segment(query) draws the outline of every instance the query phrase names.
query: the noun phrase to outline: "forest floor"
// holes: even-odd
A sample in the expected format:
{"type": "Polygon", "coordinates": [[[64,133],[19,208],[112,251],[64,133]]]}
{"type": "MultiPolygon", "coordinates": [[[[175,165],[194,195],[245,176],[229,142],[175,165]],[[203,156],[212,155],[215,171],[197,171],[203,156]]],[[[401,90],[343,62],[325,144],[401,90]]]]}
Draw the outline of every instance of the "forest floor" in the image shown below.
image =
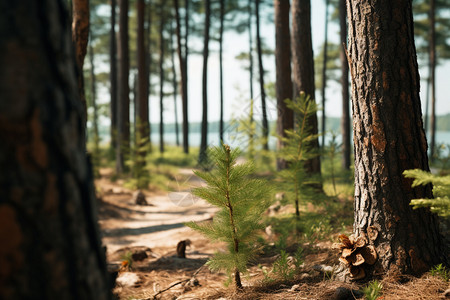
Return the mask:
{"type": "MultiPolygon", "coordinates": [[[[271,272],[274,261],[281,255],[275,251],[266,251],[258,260],[258,264],[251,265],[247,275],[243,277],[244,290],[237,294],[232,285],[226,287],[224,283],[228,277],[223,273],[211,272],[205,264],[215,251],[225,248],[223,244],[210,242],[201,235],[183,224],[189,221],[207,221],[212,219],[216,209],[201,199],[193,198],[188,191],[192,187],[202,185],[201,181],[193,175],[191,169],[179,169],[170,187],[176,192],[151,191],[143,191],[148,205],[137,205],[135,201],[136,191],[125,188],[123,180],[112,181],[111,177],[113,173],[111,169],[104,168],[100,170],[101,177],[95,181],[99,200],[99,220],[103,237],[103,243],[107,248],[108,267],[110,271],[120,270],[117,277],[114,293],[120,299],[292,299],[352,299],[361,298],[363,287],[368,284],[346,283],[337,281],[332,274],[321,271],[324,266],[332,266],[338,264],[338,253],[331,249],[332,242],[330,237],[302,243],[304,260],[301,270],[292,281],[284,281],[278,278],[271,272]],[[192,244],[186,248],[186,258],[178,258],[176,251],[177,243],[189,239],[192,244]]],[[[448,282],[428,273],[420,278],[407,277],[383,279],[382,299],[443,299],[443,293],[448,287],[448,282]]],[[[271,246],[276,238],[268,227],[265,233],[261,233],[271,246]]],[[[281,207],[275,214],[284,214],[292,212],[292,206],[281,207]]]]}

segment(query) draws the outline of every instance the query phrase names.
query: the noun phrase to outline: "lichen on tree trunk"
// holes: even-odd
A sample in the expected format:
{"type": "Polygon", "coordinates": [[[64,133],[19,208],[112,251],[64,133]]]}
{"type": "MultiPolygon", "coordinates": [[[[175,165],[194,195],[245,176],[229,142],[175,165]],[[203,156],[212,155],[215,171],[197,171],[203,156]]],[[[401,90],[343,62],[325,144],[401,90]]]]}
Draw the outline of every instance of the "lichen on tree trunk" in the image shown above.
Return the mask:
{"type": "Polygon", "coordinates": [[[419,79],[416,52],[414,42],[411,1],[392,1],[380,0],[362,1],[348,0],[347,4],[349,23],[349,62],[352,79],[353,118],[355,153],[355,212],[354,231],[357,236],[365,232],[369,226],[374,226],[380,232],[374,242],[379,258],[374,270],[375,274],[384,274],[390,272],[404,272],[414,274],[420,274],[428,270],[432,265],[445,261],[443,243],[440,235],[437,217],[425,209],[413,210],[409,204],[411,199],[432,196],[430,187],[411,189],[411,180],[404,178],[402,174],[404,170],[416,168],[429,170],[427,155],[427,144],[423,128],[419,92],[419,79]]]}

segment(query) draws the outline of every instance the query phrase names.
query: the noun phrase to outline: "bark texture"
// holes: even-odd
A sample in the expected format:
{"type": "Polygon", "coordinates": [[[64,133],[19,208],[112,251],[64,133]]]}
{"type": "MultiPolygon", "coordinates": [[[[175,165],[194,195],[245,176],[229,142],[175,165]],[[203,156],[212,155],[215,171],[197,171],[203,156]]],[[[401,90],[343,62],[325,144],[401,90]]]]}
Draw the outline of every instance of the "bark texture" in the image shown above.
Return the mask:
{"type": "MultiPolygon", "coordinates": [[[[294,93],[294,97],[298,97],[301,91],[308,95],[314,100],[315,96],[314,69],[314,59],[312,47],[311,30],[311,6],[309,0],[293,0],[292,5],[292,36],[291,40],[292,46],[292,59],[293,71],[294,93]]],[[[312,174],[320,174],[320,158],[317,157],[306,162],[305,165],[306,171],[312,174]]],[[[317,115],[315,114],[309,118],[308,122],[312,129],[312,134],[318,134],[318,126],[317,115]]],[[[318,139],[311,142],[312,147],[318,149],[319,147],[318,139]]]]}
{"type": "Polygon", "coordinates": [[[339,13],[340,33],[341,51],[340,49],[341,72],[342,113],[341,121],[342,143],[342,168],[345,170],[350,170],[351,145],[350,126],[350,116],[349,93],[349,81],[348,77],[349,69],[346,53],[347,37],[347,19],[346,0],[339,0],[339,13]]]}
{"type": "Polygon", "coordinates": [[[435,142],[436,128],[436,81],[435,77],[436,73],[436,48],[435,15],[435,0],[430,0],[430,13],[429,11],[430,19],[430,42],[429,47],[430,51],[429,55],[430,65],[430,72],[431,98],[431,106],[430,129],[431,140],[430,143],[430,148],[431,160],[434,160],[436,141],[435,142]]]}
{"type": "Polygon", "coordinates": [[[160,120],[159,133],[160,137],[159,146],[160,153],[164,153],[164,82],[165,78],[164,65],[164,56],[165,50],[164,46],[165,42],[164,36],[165,16],[163,4],[161,3],[159,7],[160,21],[159,44],[160,48],[159,59],[160,87],[160,120]]]}
{"type": "Polygon", "coordinates": [[[357,236],[370,230],[376,230],[379,234],[373,242],[378,254],[378,261],[372,271],[376,274],[404,272],[414,274],[421,274],[437,263],[446,262],[445,251],[438,227],[437,218],[426,209],[412,210],[409,201],[414,198],[431,197],[431,187],[411,189],[411,180],[402,177],[403,170],[417,168],[429,171],[427,155],[427,144],[423,128],[421,108],[419,96],[419,77],[414,39],[411,1],[405,0],[392,1],[384,0],[359,1],[347,0],[349,24],[349,52],[352,80],[353,118],[355,153],[355,212],[354,231],[357,236]]]}
{"type": "Polygon", "coordinates": [[[119,14],[119,43],[118,52],[119,56],[118,89],[118,102],[117,104],[118,128],[116,154],[116,169],[118,173],[122,173],[125,169],[125,165],[124,163],[125,157],[130,148],[130,121],[129,117],[130,113],[130,101],[129,94],[130,90],[129,85],[129,52],[128,39],[129,35],[128,30],[128,14],[129,4],[128,0],[119,0],[120,11],[119,14]]]}
{"type": "MultiPolygon", "coordinates": [[[[291,52],[290,29],[290,24],[289,20],[290,12],[290,0],[274,0],[275,13],[276,39],[276,47],[275,51],[276,65],[276,85],[277,107],[277,134],[279,137],[285,137],[285,130],[293,129],[294,125],[294,120],[293,111],[287,108],[285,101],[287,99],[292,99],[293,93],[293,87],[291,75],[291,52]]],[[[281,159],[277,159],[277,170],[286,169],[286,161],[281,159]]],[[[281,138],[278,138],[277,147],[279,150],[285,146],[281,138]]]]}
{"type": "Polygon", "coordinates": [[[72,40],[75,47],[75,51],[76,61],[78,68],[77,77],[78,81],[78,85],[80,96],[84,109],[83,115],[84,121],[86,124],[87,116],[87,107],[85,94],[84,89],[84,85],[83,66],[85,57],[87,53],[87,48],[89,37],[89,0],[72,0],[72,40]]]}
{"type": "Polygon", "coordinates": [[[20,1],[2,1],[0,5],[0,101],[0,188],[0,240],[0,299],[111,299],[108,285],[105,256],[101,248],[98,225],[96,221],[95,200],[91,170],[85,152],[83,109],[77,85],[75,55],[71,38],[66,1],[48,0],[38,1],[24,0],[20,1]]]}

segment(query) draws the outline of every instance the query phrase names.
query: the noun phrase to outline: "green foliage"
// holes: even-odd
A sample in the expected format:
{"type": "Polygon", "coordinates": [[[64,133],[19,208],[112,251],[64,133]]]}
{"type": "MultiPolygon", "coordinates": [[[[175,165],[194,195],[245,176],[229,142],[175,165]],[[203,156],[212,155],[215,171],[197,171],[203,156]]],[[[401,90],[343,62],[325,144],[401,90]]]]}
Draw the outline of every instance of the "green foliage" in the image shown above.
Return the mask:
{"type": "Polygon", "coordinates": [[[131,170],[132,178],[129,183],[130,187],[141,189],[148,188],[150,181],[150,174],[147,168],[147,154],[150,150],[150,139],[148,135],[142,136],[140,128],[144,125],[137,119],[137,130],[135,130],[135,139],[133,144],[131,148],[131,152],[130,159],[126,161],[126,164],[129,168],[131,170]]]}
{"type": "Polygon", "coordinates": [[[289,264],[288,254],[285,250],[281,250],[280,255],[280,257],[274,262],[273,267],[273,272],[275,276],[284,280],[292,280],[295,274],[295,269],[291,268],[289,264]]]}
{"type": "Polygon", "coordinates": [[[127,252],[123,254],[121,258],[122,258],[122,267],[127,268],[125,269],[131,270],[133,265],[132,253],[131,251],[127,251],[127,252]]]}
{"type": "Polygon", "coordinates": [[[306,161],[318,156],[318,151],[313,146],[311,142],[317,139],[318,134],[313,134],[311,127],[308,123],[308,118],[317,112],[319,108],[315,102],[308,96],[302,92],[298,98],[294,101],[287,99],[286,102],[288,108],[293,110],[296,117],[297,124],[293,130],[286,130],[286,137],[282,138],[286,146],[280,150],[280,157],[288,162],[288,168],[280,171],[278,174],[284,184],[283,188],[287,193],[287,198],[294,200],[296,211],[296,216],[299,217],[299,202],[302,200],[311,200],[316,194],[312,186],[316,185],[320,182],[320,178],[312,176],[306,172],[304,165],[306,161]]]}
{"type": "Polygon", "coordinates": [[[439,264],[435,266],[430,270],[431,275],[434,276],[440,277],[445,281],[449,281],[450,279],[450,270],[441,264],[439,264]]]}
{"type": "Polygon", "coordinates": [[[239,149],[231,150],[227,144],[220,147],[213,148],[210,152],[210,156],[216,167],[210,172],[202,172],[198,171],[194,173],[206,182],[207,186],[194,189],[193,194],[202,198],[220,209],[216,214],[212,223],[200,223],[191,222],[186,225],[200,232],[213,241],[219,241],[227,243],[227,252],[216,252],[214,257],[209,260],[208,264],[211,270],[224,270],[230,275],[234,272],[236,280],[236,286],[240,288],[237,278],[240,272],[245,273],[249,262],[255,255],[258,250],[253,244],[257,237],[257,231],[263,228],[260,223],[261,217],[266,210],[270,206],[271,190],[268,183],[264,180],[251,178],[254,168],[251,163],[237,164],[236,161],[239,155],[239,149]]]}
{"type": "Polygon", "coordinates": [[[370,300],[374,300],[378,299],[381,295],[381,291],[383,287],[381,283],[375,280],[376,281],[371,281],[368,285],[368,286],[363,289],[363,294],[364,292],[365,299],[370,300]]]}
{"type": "Polygon", "coordinates": [[[422,185],[433,184],[433,189],[434,199],[413,199],[410,204],[415,209],[422,207],[429,207],[431,211],[438,214],[443,217],[447,218],[450,217],[450,175],[444,176],[438,176],[422,170],[415,169],[413,170],[407,170],[403,173],[406,178],[415,178],[411,186],[414,187],[422,185]]]}

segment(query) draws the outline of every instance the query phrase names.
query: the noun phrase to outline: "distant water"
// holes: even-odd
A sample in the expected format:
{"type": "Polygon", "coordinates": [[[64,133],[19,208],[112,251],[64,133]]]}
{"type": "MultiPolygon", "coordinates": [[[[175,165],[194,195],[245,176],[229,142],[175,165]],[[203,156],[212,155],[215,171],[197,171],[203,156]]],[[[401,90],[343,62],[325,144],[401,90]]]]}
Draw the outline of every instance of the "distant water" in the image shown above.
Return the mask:
{"type": "MultiPolygon", "coordinates": [[[[229,144],[233,147],[239,147],[243,149],[247,148],[247,140],[245,136],[239,136],[235,133],[225,133],[224,136],[225,143],[229,144]]],[[[442,131],[436,131],[436,142],[439,146],[439,144],[450,144],[450,132],[442,131]]],[[[189,135],[189,142],[190,146],[196,147],[200,146],[201,138],[201,134],[197,132],[191,132],[189,135]]],[[[220,145],[219,140],[219,136],[218,132],[209,132],[207,140],[209,145],[217,146],[220,145]]],[[[167,144],[176,145],[176,136],[174,132],[169,132],[164,134],[164,142],[167,144]]],[[[159,144],[159,132],[155,132],[151,134],[152,144],[159,144]]],[[[272,136],[269,139],[269,149],[276,149],[276,137],[272,136]]],[[[329,133],[325,138],[325,144],[329,143],[331,139],[331,135],[329,133]]],[[[336,140],[338,144],[341,143],[341,135],[338,135],[336,140]]],[[[182,144],[182,135],[180,133],[179,139],[182,144]]],[[[427,139],[429,143],[430,141],[429,134],[427,134],[427,139]]]]}

